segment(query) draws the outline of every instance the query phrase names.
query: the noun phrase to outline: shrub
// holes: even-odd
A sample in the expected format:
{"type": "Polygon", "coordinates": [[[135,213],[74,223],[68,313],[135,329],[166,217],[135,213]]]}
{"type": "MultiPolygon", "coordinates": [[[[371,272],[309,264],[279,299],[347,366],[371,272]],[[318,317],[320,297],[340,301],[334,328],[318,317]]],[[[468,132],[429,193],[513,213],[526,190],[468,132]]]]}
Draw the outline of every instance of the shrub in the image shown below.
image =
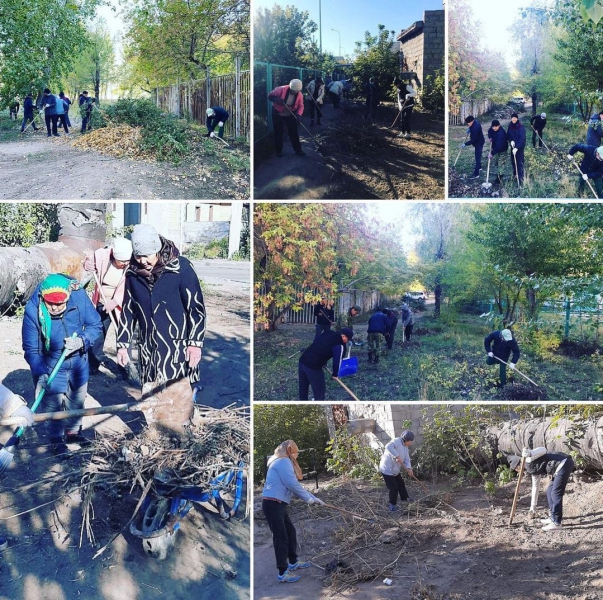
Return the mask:
{"type": "Polygon", "coordinates": [[[361,437],[348,434],[346,430],[340,429],[335,432],[335,437],[329,441],[326,450],[332,455],[327,460],[327,470],[338,475],[346,475],[353,478],[360,478],[370,480],[375,480],[379,479],[378,467],[381,455],[379,451],[367,445],[361,437]]]}

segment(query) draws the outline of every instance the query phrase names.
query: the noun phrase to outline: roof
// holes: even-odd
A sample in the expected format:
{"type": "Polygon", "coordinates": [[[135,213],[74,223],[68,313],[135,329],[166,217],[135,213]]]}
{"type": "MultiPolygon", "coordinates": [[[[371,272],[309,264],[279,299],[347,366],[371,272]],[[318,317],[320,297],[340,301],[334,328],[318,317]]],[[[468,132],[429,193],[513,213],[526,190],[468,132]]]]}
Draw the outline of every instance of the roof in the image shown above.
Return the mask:
{"type": "Polygon", "coordinates": [[[398,41],[403,42],[407,39],[413,36],[417,35],[421,33],[424,27],[424,21],[417,21],[409,27],[401,32],[396,39],[398,41]]]}

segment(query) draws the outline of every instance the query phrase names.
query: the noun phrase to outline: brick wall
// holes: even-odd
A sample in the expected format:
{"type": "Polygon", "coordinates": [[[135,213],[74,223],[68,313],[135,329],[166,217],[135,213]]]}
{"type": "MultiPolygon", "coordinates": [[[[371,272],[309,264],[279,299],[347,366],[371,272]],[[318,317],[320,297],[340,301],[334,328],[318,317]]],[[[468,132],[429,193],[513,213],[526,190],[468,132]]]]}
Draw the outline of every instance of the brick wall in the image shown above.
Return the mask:
{"type": "Polygon", "coordinates": [[[429,75],[433,75],[436,70],[442,68],[445,50],[445,12],[441,10],[425,11],[424,16],[424,38],[423,67],[422,71],[423,75],[422,84],[424,84],[424,79],[429,75]]]}

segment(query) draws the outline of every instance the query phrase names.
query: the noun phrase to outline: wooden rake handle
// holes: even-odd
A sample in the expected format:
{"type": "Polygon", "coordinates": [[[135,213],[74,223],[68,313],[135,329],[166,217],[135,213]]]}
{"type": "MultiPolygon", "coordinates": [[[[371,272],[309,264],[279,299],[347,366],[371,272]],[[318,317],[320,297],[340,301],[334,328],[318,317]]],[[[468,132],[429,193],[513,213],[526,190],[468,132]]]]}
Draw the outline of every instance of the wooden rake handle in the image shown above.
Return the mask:
{"type": "MultiPolygon", "coordinates": [[[[360,402],[359,398],[337,377],[332,377],[343,389],[356,401],[360,402]]],[[[323,366],[323,368],[327,374],[331,375],[331,374],[327,368],[323,366]]]]}
{"type": "MultiPolygon", "coordinates": [[[[595,198],[599,199],[599,198],[589,179],[587,179],[586,182],[590,188],[595,198]]],[[[574,159],[572,162],[581,174],[581,175],[585,175],[581,169],[574,159]]]]}
{"type": "MultiPolygon", "coordinates": [[[[513,370],[537,387],[541,387],[539,385],[516,368],[513,370]]],[[[495,356],[494,357],[495,359],[504,364],[508,366],[509,363],[506,362],[499,358],[495,356]]]]}
{"type": "Polygon", "coordinates": [[[348,514],[354,517],[355,518],[363,520],[369,522],[371,522],[371,520],[364,517],[358,514],[342,508],[326,503],[324,503],[324,506],[342,513],[348,514]]]}
{"type": "Polygon", "coordinates": [[[525,466],[526,457],[522,457],[520,467],[517,483],[510,515],[508,525],[511,525],[515,514],[517,503],[519,495],[520,486],[525,466]]]}

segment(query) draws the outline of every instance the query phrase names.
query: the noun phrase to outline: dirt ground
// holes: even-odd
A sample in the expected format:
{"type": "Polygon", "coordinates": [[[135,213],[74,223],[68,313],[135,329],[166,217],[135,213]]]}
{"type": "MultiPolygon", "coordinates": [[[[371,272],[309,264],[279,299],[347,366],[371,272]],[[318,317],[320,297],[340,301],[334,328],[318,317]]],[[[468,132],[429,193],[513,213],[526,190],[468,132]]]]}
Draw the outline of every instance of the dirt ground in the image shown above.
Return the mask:
{"type": "Polygon", "coordinates": [[[283,157],[272,156],[256,164],[254,171],[255,199],[444,199],[444,124],[440,119],[427,113],[415,111],[412,122],[413,132],[411,140],[398,137],[399,129],[388,130],[399,111],[391,105],[382,105],[375,124],[362,118],[363,105],[350,102],[337,111],[331,105],[325,106],[323,125],[310,127],[307,115],[302,121],[316,139],[317,146],[300,124],[299,130],[305,157],[294,156],[289,140],[285,139],[283,157]]]}
{"type": "MultiPolygon", "coordinates": [[[[15,139],[13,134],[7,139],[0,139],[0,199],[55,200],[75,199],[92,200],[193,199],[249,199],[249,174],[243,171],[232,172],[224,165],[225,150],[218,148],[214,157],[194,157],[177,166],[166,163],[148,162],[108,156],[95,151],[85,151],[71,147],[65,138],[47,138],[44,132],[27,134],[21,139],[15,139]]],[[[78,138],[81,134],[72,133],[72,139],[78,138]]]]}
{"type": "Polygon", "coordinates": [[[598,600],[603,598],[603,562],[600,551],[603,540],[603,524],[600,500],[603,489],[603,481],[579,479],[575,474],[568,485],[564,503],[564,529],[554,532],[543,532],[538,519],[547,516],[543,481],[537,520],[527,519],[531,482],[524,480],[514,522],[507,526],[516,482],[498,489],[494,499],[487,497],[477,482],[459,484],[452,480],[440,480],[437,485],[426,481],[430,492],[427,496],[416,486],[408,485],[410,494],[416,501],[396,519],[387,513],[387,488],[354,481],[358,494],[345,483],[322,481],[316,494],[325,501],[351,510],[374,520],[374,524],[356,520],[324,507],[311,507],[295,500],[289,511],[297,529],[301,557],[323,568],[336,558],[351,570],[328,576],[316,566],[299,573],[303,579],[295,584],[280,585],[276,580],[276,570],[270,532],[261,510],[261,490],[257,490],[254,507],[254,588],[256,600],[349,598],[356,600],[568,600],[598,600]],[[393,528],[393,542],[379,540],[382,530],[393,528]],[[355,584],[355,571],[367,580],[355,584]],[[394,581],[390,587],[382,582],[387,576],[394,581]]]}
{"type": "MultiPolygon", "coordinates": [[[[127,533],[120,535],[100,557],[92,559],[98,549],[126,526],[136,504],[136,496],[124,495],[122,504],[108,506],[98,500],[93,528],[97,541],[93,547],[84,534],[80,548],[81,511],[78,490],[70,493],[62,485],[70,473],[77,470],[81,457],[76,451],[68,461],[58,461],[48,450],[37,431],[27,431],[11,467],[3,476],[0,487],[0,534],[9,537],[9,549],[0,554],[0,600],[69,600],[76,598],[95,600],[207,599],[215,597],[237,600],[249,599],[249,523],[244,518],[246,506],[243,501],[236,519],[222,521],[211,506],[195,507],[183,521],[175,545],[165,561],[158,561],[143,554],[140,540],[127,533]]],[[[249,403],[249,368],[240,367],[249,363],[249,286],[211,285],[204,289],[208,320],[208,328],[202,360],[202,390],[196,403],[217,407],[249,403]]],[[[3,317],[0,321],[1,382],[32,403],[33,393],[30,373],[21,351],[21,319],[3,317]]],[[[90,379],[86,407],[134,401],[140,392],[122,380],[116,367],[114,334],[111,329],[104,347],[110,363],[90,379]]],[[[122,416],[84,418],[84,429],[94,427],[98,435],[139,429],[144,419],[138,412],[122,416]]]]}

